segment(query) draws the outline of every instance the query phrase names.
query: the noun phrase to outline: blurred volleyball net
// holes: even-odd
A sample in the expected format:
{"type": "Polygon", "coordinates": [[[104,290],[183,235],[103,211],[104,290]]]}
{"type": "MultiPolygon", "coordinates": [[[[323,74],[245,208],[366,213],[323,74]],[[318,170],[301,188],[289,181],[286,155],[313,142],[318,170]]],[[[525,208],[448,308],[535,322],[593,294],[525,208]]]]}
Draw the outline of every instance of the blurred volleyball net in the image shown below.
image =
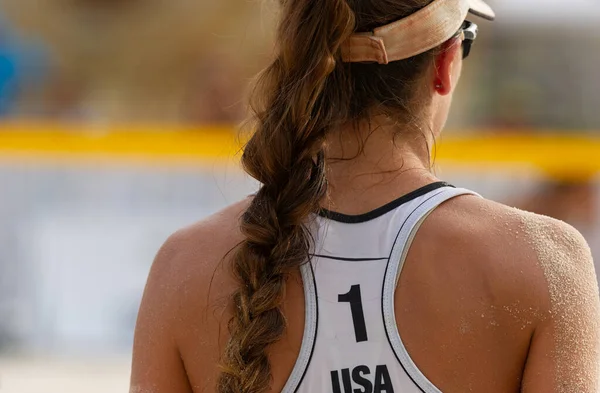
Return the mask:
{"type": "MultiPolygon", "coordinates": [[[[235,161],[243,145],[243,137],[239,137],[234,127],[224,126],[192,127],[162,126],[124,126],[102,127],[56,124],[11,124],[0,126],[0,158],[4,160],[20,160],[55,162],[101,162],[176,165],[225,161],[235,161]]],[[[589,132],[585,133],[511,129],[507,130],[478,130],[465,133],[447,133],[437,144],[434,153],[436,166],[449,168],[455,171],[478,172],[502,169],[518,174],[533,170],[553,179],[569,181],[586,181],[600,173],[600,137],[589,132]]]]}

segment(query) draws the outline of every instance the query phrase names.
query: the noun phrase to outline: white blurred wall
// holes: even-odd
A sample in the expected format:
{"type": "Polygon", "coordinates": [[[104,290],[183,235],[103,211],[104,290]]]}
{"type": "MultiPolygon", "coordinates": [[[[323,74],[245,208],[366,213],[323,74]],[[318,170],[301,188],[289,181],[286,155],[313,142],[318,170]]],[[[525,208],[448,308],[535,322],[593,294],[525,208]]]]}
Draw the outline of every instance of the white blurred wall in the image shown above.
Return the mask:
{"type": "Polygon", "coordinates": [[[5,190],[0,195],[0,346],[26,353],[68,355],[95,355],[128,352],[131,346],[134,322],[149,268],[158,249],[167,237],[176,230],[193,223],[252,192],[255,185],[237,169],[220,166],[191,167],[163,169],[112,165],[108,168],[100,166],[23,165],[0,164],[0,182],[5,190]]]}

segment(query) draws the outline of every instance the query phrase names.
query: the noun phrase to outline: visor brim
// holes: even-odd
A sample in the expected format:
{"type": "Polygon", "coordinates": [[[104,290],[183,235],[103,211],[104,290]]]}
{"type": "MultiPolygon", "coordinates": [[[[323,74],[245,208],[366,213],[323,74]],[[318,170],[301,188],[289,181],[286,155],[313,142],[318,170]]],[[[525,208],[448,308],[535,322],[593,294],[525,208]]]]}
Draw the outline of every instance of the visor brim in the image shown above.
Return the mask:
{"type": "Polygon", "coordinates": [[[482,0],[469,0],[470,9],[469,12],[477,16],[491,21],[495,19],[496,15],[492,8],[486,3],[482,0]]]}

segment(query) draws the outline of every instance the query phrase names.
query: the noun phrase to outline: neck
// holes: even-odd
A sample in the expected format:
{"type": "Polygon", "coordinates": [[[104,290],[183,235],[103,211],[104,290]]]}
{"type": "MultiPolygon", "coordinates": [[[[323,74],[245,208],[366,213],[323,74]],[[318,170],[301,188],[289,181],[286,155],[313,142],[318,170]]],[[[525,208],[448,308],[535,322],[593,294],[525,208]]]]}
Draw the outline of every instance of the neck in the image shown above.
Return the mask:
{"type": "Polygon", "coordinates": [[[385,125],[374,122],[370,125],[346,126],[329,133],[327,140],[328,174],[329,193],[326,208],[348,214],[359,214],[372,210],[409,192],[437,180],[431,172],[430,157],[430,149],[434,143],[433,135],[424,130],[408,131],[399,129],[394,125],[385,125]]]}

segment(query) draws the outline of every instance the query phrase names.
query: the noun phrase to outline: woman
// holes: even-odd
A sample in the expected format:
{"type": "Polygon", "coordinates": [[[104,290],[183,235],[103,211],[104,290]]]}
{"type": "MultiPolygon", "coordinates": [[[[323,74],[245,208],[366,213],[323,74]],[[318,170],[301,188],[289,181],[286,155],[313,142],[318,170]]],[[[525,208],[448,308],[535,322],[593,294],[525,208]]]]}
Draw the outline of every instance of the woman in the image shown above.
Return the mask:
{"type": "Polygon", "coordinates": [[[445,123],[455,87],[477,31],[466,19],[468,12],[493,20],[491,8],[478,0],[283,0],[276,58],[260,79],[254,105],[255,133],[244,151],[243,164],[248,173],[263,184],[257,194],[170,238],[159,253],[151,271],[137,326],[131,391],[161,393],[218,392],[222,393],[291,392],[375,393],[464,392],[507,393],[598,392],[600,303],[590,251],[582,237],[566,224],[503,206],[439,181],[431,172],[431,149],[445,123]]]}

